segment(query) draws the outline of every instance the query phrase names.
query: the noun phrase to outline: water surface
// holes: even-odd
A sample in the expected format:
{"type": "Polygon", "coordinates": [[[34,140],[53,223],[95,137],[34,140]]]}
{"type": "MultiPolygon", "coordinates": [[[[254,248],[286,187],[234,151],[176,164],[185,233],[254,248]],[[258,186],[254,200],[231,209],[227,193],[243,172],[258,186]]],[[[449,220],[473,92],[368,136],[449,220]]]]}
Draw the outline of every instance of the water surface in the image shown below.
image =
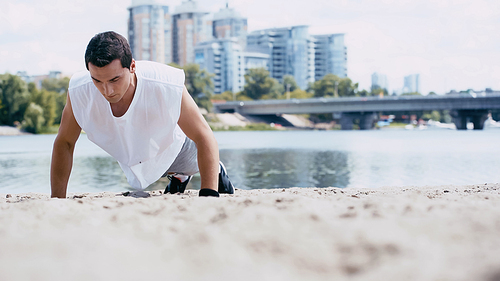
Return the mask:
{"type": "MultiPolygon", "coordinates": [[[[380,130],[376,131],[276,131],[254,132],[215,132],[219,144],[221,160],[225,163],[231,178],[236,187],[244,189],[259,188],[316,187],[334,186],[339,187],[358,187],[377,188],[383,186],[462,184],[474,184],[500,181],[500,130],[468,131],[437,130],[431,131],[380,130]]],[[[31,136],[0,136],[0,193],[41,192],[50,193],[49,176],[51,150],[55,135],[35,135],[31,136]]],[[[70,192],[124,191],[130,188],[116,161],[82,135],[78,141],[75,151],[73,171],[68,188],[70,192]]],[[[169,181],[161,180],[148,189],[163,189],[169,181]]],[[[195,176],[189,188],[199,188],[200,182],[199,176],[195,176]]]]}

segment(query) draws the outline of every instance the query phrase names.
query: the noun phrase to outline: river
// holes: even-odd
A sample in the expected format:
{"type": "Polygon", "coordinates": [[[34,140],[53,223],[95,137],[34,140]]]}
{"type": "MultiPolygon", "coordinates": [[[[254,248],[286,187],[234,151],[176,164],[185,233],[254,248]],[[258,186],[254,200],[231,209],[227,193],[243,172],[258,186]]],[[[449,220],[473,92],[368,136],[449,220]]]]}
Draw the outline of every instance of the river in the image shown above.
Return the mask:
{"type": "MultiPolygon", "coordinates": [[[[355,187],[378,188],[384,186],[411,186],[460,184],[479,184],[500,182],[500,129],[479,131],[423,130],[319,131],[285,131],[215,132],[220,150],[220,155],[235,186],[242,189],[263,188],[311,187],[355,187]]],[[[52,143],[56,135],[0,136],[0,193],[14,193],[35,192],[50,193],[49,174],[52,143]]],[[[116,161],[82,135],[76,145],[73,170],[68,187],[68,192],[97,192],[104,191],[121,192],[130,188],[116,161]]],[[[163,189],[169,181],[161,180],[147,188],[150,190],[163,189]]],[[[188,188],[200,188],[200,178],[196,175],[188,188]]]]}

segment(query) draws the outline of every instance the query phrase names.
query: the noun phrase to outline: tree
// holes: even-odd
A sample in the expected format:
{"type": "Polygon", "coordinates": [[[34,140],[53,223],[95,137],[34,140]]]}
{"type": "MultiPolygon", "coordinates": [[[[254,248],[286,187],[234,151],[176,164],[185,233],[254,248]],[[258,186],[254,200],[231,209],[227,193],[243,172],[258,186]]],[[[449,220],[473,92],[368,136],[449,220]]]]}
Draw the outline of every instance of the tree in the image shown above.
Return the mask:
{"type": "Polygon", "coordinates": [[[353,84],[352,80],[348,78],[342,78],[340,80],[338,92],[340,97],[352,97],[357,96],[357,93],[358,83],[355,83],[353,84]]]}
{"type": "Polygon", "coordinates": [[[63,110],[66,104],[67,98],[67,93],[62,93],[64,94],[60,94],[56,95],[56,105],[55,114],[56,116],[54,120],[54,124],[60,124],[63,110]]]}
{"type": "Polygon", "coordinates": [[[362,97],[364,97],[371,96],[371,92],[366,91],[368,90],[362,89],[364,90],[358,91],[356,95],[362,97]]]}
{"type": "Polygon", "coordinates": [[[213,74],[210,74],[206,69],[200,70],[199,64],[187,64],[184,69],[186,75],[186,79],[185,83],[188,91],[195,101],[199,107],[206,108],[204,109],[210,110],[212,106],[211,99],[214,89],[214,85],[212,80],[213,74]]]}
{"type": "Polygon", "coordinates": [[[22,121],[24,117],[24,113],[29,103],[29,95],[26,83],[19,77],[15,75],[5,74],[0,76],[0,92],[1,96],[0,99],[2,102],[2,106],[0,110],[0,124],[13,125],[15,121],[22,121]]]}
{"type": "MultiPolygon", "coordinates": [[[[40,106],[43,111],[43,117],[44,121],[41,128],[37,128],[37,132],[45,130],[51,127],[54,123],[56,121],[58,104],[57,100],[59,96],[66,96],[63,94],[64,89],[60,89],[60,93],[53,91],[49,91],[45,89],[38,90],[33,83],[29,83],[28,87],[30,95],[30,102],[40,106]]],[[[62,115],[62,108],[60,112],[62,115]]]]}
{"type": "Polygon", "coordinates": [[[387,96],[389,95],[387,89],[379,87],[378,85],[371,88],[371,92],[370,95],[373,96],[380,96],[382,94],[383,96],[387,96]]]}
{"type": "Polygon", "coordinates": [[[41,88],[50,91],[56,92],[62,94],[66,94],[68,90],[70,78],[66,77],[64,77],[60,79],[52,78],[44,79],[42,82],[41,88]]]}
{"type": "MultiPolygon", "coordinates": [[[[55,116],[56,116],[53,120],[54,124],[60,124],[63,109],[66,103],[67,93],[68,91],[70,78],[64,77],[60,79],[52,78],[46,79],[42,81],[42,89],[48,91],[56,93],[55,96],[55,104],[56,102],[55,111],[55,116]]],[[[48,122],[47,118],[45,122],[48,122]]]]}
{"type": "Polygon", "coordinates": [[[314,92],[314,97],[350,97],[357,96],[358,83],[353,84],[352,80],[348,78],[339,78],[338,76],[331,74],[326,74],[322,79],[317,81],[313,84],[312,88],[314,92]]]}
{"type": "Polygon", "coordinates": [[[420,93],[416,92],[408,92],[410,93],[404,93],[400,95],[402,96],[422,96],[420,93]]]}
{"type": "Polygon", "coordinates": [[[183,69],[181,66],[173,62],[169,63],[167,65],[180,69],[183,69]]]}
{"type": "Polygon", "coordinates": [[[266,69],[262,68],[257,68],[253,69],[249,69],[247,74],[245,74],[245,85],[242,94],[254,100],[260,99],[262,98],[267,99],[278,98],[283,91],[283,87],[277,80],[270,77],[269,73],[266,69]]]}
{"type": "MultiPolygon", "coordinates": [[[[313,97],[313,93],[310,93],[303,90],[297,88],[292,92],[290,92],[290,98],[293,99],[304,99],[311,98],[313,97]]],[[[281,97],[280,95],[280,99],[286,99],[287,97],[286,95],[282,95],[281,97]]]]}
{"type": "Polygon", "coordinates": [[[217,98],[218,100],[233,101],[235,97],[235,94],[231,91],[226,91],[224,92],[219,95],[217,95],[217,98]]]}
{"type": "Polygon", "coordinates": [[[291,92],[292,92],[299,88],[296,82],[296,81],[292,75],[287,75],[283,76],[283,86],[286,92],[287,90],[291,92]],[[288,84],[290,88],[288,89],[287,88],[287,86],[288,84]]]}
{"type": "Polygon", "coordinates": [[[26,110],[24,115],[23,128],[28,132],[35,133],[39,133],[41,132],[45,122],[43,115],[44,109],[43,111],[42,107],[32,102],[33,103],[30,103],[26,110]]]}
{"type": "Polygon", "coordinates": [[[235,101],[233,100],[240,101],[249,101],[253,100],[243,94],[243,92],[240,92],[234,93],[231,91],[226,91],[219,95],[217,95],[217,99],[228,101],[235,101]]]}

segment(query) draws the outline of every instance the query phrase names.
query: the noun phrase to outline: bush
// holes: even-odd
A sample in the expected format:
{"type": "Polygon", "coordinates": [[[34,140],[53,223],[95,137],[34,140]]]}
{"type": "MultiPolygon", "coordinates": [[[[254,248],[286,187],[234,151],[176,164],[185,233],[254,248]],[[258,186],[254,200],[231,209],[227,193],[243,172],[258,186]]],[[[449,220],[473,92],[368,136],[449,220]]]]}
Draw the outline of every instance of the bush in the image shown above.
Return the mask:
{"type": "Polygon", "coordinates": [[[30,103],[28,107],[25,112],[23,124],[23,129],[28,132],[33,133],[40,133],[42,129],[45,122],[45,118],[43,117],[44,113],[42,107],[34,103],[30,103]]]}

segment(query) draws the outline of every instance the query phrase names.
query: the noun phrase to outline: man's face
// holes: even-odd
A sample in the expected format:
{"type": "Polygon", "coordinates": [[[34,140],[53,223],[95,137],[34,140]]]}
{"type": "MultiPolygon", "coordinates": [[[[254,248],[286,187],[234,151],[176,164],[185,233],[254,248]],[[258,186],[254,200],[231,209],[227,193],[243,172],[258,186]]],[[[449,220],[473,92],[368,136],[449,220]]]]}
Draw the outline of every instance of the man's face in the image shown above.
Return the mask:
{"type": "Polygon", "coordinates": [[[109,103],[116,103],[120,101],[128,91],[133,80],[133,76],[135,72],[135,62],[133,59],[130,69],[123,68],[119,59],[115,59],[109,64],[103,67],[98,67],[89,62],[89,71],[94,84],[109,103]]]}

